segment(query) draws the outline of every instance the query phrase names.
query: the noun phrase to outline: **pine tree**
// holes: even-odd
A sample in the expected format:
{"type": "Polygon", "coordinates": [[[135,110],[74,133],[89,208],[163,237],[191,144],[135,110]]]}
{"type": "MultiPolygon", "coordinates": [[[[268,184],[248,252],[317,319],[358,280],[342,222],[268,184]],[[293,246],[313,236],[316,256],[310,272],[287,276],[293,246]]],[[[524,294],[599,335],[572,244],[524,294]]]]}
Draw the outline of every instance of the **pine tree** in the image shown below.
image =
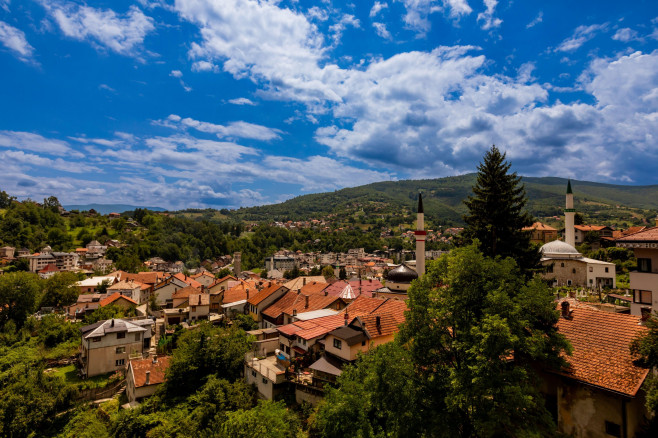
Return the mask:
{"type": "Polygon", "coordinates": [[[516,173],[509,173],[511,164],[505,160],[506,155],[494,146],[484,154],[483,162],[478,166],[477,182],[473,188],[473,194],[465,202],[469,212],[464,216],[466,225],[463,235],[468,244],[478,239],[480,250],[487,256],[513,257],[521,270],[527,275],[539,262],[538,252],[530,243],[530,235],[521,228],[532,225],[533,217],[525,210],[526,200],[525,189],[516,173]]]}

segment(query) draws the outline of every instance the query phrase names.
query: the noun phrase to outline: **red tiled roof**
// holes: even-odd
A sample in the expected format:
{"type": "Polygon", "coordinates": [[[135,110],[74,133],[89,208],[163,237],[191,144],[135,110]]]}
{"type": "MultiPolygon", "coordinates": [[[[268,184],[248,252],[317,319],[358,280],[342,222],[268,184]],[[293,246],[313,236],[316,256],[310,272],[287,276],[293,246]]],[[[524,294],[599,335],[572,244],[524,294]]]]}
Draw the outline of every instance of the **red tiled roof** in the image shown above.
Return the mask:
{"type": "MultiPolygon", "coordinates": [[[[264,300],[269,297],[284,286],[274,283],[270,283],[270,285],[256,294],[250,297],[248,301],[249,304],[256,306],[264,300]]],[[[287,292],[287,287],[286,290],[287,292]]]]}
{"type": "Polygon", "coordinates": [[[249,299],[247,297],[247,289],[249,292],[250,296],[259,292],[256,287],[255,282],[252,281],[248,282],[240,279],[240,283],[225,291],[223,297],[223,303],[226,304],[249,299]]]}
{"type": "Polygon", "coordinates": [[[135,388],[146,386],[146,372],[149,371],[149,385],[162,384],[165,380],[165,372],[169,365],[170,357],[168,356],[157,357],[157,363],[153,363],[152,358],[146,359],[134,360],[130,361],[130,365],[134,379],[135,388]]]}
{"type": "Polygon", "coordinates": [[[340,298],[336,297],[320,295],[305,295],[294,291],[290,291],[272,305],[265,309],[261,313],[272,318],[277,318],[282,314],[292,315],[295,310],[297,313],[308,312],[323,309],[328,307],[340,298]],[[308,301],[308,307],[306,304],[308,301]]]}
{"type": "Polygon", "coordinates": [[[353,280],[349,281],[339,281],[332,284],[324,290],[329,296],[339,296],[348,284],[350,285],[357,297],[363,295],[367,297],[372,297],[372,293],[373,291],[383,287],[382,283],[378,280],[353,280]]]}
{"type": "Polygon", "coordinates": [[[172,276],[184,282],[190,286],[197,287],[195,288],[201,289],[202,285],[194,279],[190,277],[188,277],[181,273],[176,274],[172,276]]]}
{"type": "Polygon", "coordinates": [[[523,231],[530,231],[534,230],[543,231],[557,231],[556,229],[540,222],[536,222],[531,225],[532,226],[522,228],[523,231]]]}
{"type": "Polygon", "coordinates": [[[618,242],[634,242],[632,241],[654,242],[658,241],[658,227],[652,227],[636,233],[617,239],[618,242]]]}
{"type": "Polygon", "coordinates": [[[38,272],[40,273],[59,272],[60,270],[61,269],[57,268],[55,264],[48,264],[42,269],[38,272]]]}
{"type": "Polygon", "coordinates": [[[312,281],[314,282],[308,283],[301,288],[300,292],[307,295],[316,294],[324,294],[324,290],[330,286],[327,282],[320,282],[312,281]]]}
{"type": "Polygon", "coordinates": [[[210,303],[210,296],[211,295],[202,293],[200,294],[190,294],[188,298],[188,305],[191,306],[208,306],[210,303]]]}
{"type": "Polygon", "coordinates": [[[586,232],[589,231],[599,231],[606,228],[610,228],[606,226],[592,225],[574,225],[574,228],[578,230],[586,232]]]}
{"type": "Polygon", "coordinates": [[[115,292],[115,293],[104,299],[99,301],[99,303],[100,307],[104,307],[115,302],[116,301],[120,299],[123,299],[134,305],[138,305],[138,303],[132,299],[126,296],[122,295],[118,292],[115,292]]]}
{"type": "Polygon", "coordinates": [[[629,396],[635,396],[647,375],[649,370],[635,365],[629,349],[631,341],[639,335],[646,332],[647,328],[640,324],[640,317],[636,316],[599,311],[584,306],[573,309],[570,320],[561,316],[557,324],[559,332],[567,338],[573,347],[573,354],[565,357],[570,366],[567,370],[562,371],[561,374],[579,381],[629,396]]]}
{"type": "Polygon", "coordinates": [[[201,290],[197,288],[191,286],[187,286],[178,290],[172,294],[172,299],[178,299],[187,298],[192,294],[200,294],[201,290]]]}

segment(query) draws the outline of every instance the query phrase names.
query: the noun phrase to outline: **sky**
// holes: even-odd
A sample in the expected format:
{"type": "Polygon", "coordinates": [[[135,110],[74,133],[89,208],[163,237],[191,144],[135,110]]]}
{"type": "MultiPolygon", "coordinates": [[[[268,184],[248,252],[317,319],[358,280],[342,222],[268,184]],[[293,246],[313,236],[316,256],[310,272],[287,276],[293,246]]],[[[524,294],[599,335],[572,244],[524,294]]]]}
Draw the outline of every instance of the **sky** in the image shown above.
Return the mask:
{"type": "Polygon", "coordinates": [[[619,184],[658,184],[658,1],[466,0],[269,0],[86,0],[0,0],[0,189],[22,199],[57,196],[63,204],[117,203],[168,208],[234,208],[280,202],[292,197],[387,180],[436,178],[473,172],[492,143],[505,152],[513,170],[525,176],[555,176],[619,184]]]}

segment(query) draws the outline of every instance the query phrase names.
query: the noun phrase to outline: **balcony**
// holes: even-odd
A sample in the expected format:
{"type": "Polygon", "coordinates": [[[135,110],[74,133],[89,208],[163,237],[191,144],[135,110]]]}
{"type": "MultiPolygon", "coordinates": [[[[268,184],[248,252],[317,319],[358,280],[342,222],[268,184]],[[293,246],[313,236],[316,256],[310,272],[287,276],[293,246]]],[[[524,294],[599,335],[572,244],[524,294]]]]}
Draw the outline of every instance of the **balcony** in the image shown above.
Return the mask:
{"type": "Polygon", "coordinates": [[[634,271],[630,273],[630,288],[635,290],[639,290],[658,291],[658,273],[650,272],[640,272],[634,271]]]}

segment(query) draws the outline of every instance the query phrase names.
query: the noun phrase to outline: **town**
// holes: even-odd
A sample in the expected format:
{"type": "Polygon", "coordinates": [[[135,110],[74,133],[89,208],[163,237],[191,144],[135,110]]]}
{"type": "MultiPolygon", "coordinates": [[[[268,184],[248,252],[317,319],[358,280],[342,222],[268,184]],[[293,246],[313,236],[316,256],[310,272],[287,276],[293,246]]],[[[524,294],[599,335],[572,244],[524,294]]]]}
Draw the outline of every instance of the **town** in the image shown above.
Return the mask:
{"type": "MultiPolygon", "coordinates": [[[[94,239],[70,252],[54,250],[48,245],[33,253],[27,248],[2,247],[3,317],[5,338],[25,323],[61,325],[69,346],[57,355],[47,354],[46,367],[39,371],[51,377],[64,376],[64,388],[77,381],[77,393],[62,406],[90,403],[110,409],[108,415],[139,414],[151,396],[175,401],[205,384],[200,369],[224,379],[232,376],[252,391],[256,399],[286,403],[274,405],[282,421],[297,410],[316,413],[316,423],[302,426],[298,417],[289,427],[306,429],[313,434],[328,434],[326,421],[341,421],[332,407],[342,397],[349,397],[354,372],[380,353],[405,356],[421,346],[401,347],[427,330],[426,313],[440,303],[433,318],[448,310],[448,332],[427,332],[440,345],[444,336],[454,345],[454,330],[461,326],[444,297],[427,303],[428,288],[478,288],[451,270],[452,265],[476,269],[496,272],[490,280],[495,282],[512,275],[494,261],[479,259],[485,242],[468,246],[468,232],[478,228],[466,215],[466,228],[449,228],[450,246],[443,250],[426,250],[425,211],[421,192],[416,200],[414,230],[401,230],[401,238],[412,238],[416,249],[379,249],[367,254],[364,248],[352,248],[345,252],[306,252],[281,248],[260,260],[258,268],[244,270],[241,251],[204,261],[196,268],[150,256],[132,270],[117,269],[111,253],[129,244],[106,236],[103,242],[94,239]],[[7,288],[21,289],[17,275],[37,277],[46,286],[35,316],[7,288]],[[213,360],[197,344],[205,339],[213,353],[232,356],[213,360]],[[450,277],[455,284],[440,285],[450,277]]],[[[538,221],[515,230],[508,240],[520,238],[538,257],[527,273],[550,301],[543,301],[555,315],[540,323],[527,319],[521,329],[552,340],[534,353],[518,341],[494,347],[510,357],[501,363],[502,369],[485,378],[505,378],[513,367],[504,362],[526,365],[541,382],[534,388],[551,419],[541,426],[575,436],[640,436],[653,419],[646,390],[652,371],[639,358],[644,351],[638,342],[652,330],[652,313],[658,304],[658,286],[652,266],[658,266],[658,223],[618,230],[608,226],[575,224],[574,189],[570,180],[565,188],[564,227],[560,230],[538,221]],[[636,260],[636,269],[628,273],[628,284],[621,288],[617,281],[624,264],[583,255],[577,247],[591,254],[612,253],[615,259],[636,260]]],[[[522,313],[540,312],[540,304],[520,294],[522,313]]],[[[143,228],[142,221],[112,213],[107,220],[121,219],[133,229],[143,228]]],[[[273,228],[304,228],[308,222],[272,223],[273,228]]],[[[59,206],[43,205],[37,207],[71,215],[59,206]]],[[[484,301],[469,304],[485,313],[484,301]]],[[[494,159],[498,151],[494,147],[484,159],[494,159]]],[[[411,426],[396,425],[399,434],[411,426]]],[[[10,198],[8,208],[20,203],[10,198]]],[[[481,418],[472,418],[474,428],[481,418]]],[[[398,372],[395,367],[384,373],[398,372]]]]}

